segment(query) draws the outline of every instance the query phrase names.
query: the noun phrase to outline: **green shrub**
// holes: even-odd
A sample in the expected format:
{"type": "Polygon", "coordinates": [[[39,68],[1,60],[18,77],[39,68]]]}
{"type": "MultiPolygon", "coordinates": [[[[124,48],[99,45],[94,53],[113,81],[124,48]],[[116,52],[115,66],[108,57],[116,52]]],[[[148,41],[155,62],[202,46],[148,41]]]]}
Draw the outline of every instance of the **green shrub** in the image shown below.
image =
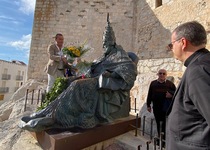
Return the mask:
{"type": "Polygon", "coordinates": [[[47,93],[46,94],[41,106],[38,107],[37,110],[41,110],[45,108],[49,105],[49,103],[56,99],[68,86],[68,79],[63,77],[60,77],[56,79],[54,84],[51,90],[47,93]]]}

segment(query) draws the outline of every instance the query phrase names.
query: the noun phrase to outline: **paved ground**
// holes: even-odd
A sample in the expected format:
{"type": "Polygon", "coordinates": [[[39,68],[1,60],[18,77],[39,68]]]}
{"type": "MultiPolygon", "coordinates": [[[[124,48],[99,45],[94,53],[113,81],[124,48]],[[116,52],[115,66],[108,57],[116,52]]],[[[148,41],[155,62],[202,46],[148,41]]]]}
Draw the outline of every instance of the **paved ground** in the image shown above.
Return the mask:
{"type": "Polygon", "coordinates": [[[121,145],[117,143],[114,143],[110,145],[106,148],[104,149],[107,150],[125,150],[121,145]]]}

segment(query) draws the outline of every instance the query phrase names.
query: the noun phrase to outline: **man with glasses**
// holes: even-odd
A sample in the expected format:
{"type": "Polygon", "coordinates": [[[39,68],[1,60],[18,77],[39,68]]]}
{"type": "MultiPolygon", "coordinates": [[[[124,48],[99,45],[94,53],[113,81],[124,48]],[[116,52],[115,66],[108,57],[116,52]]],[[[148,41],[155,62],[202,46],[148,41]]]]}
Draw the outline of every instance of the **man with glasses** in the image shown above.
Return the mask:
{"type": "Polygon", "coordinates": [[[172,32],[171,41],[170,47],[174,54],[174,57],[182,62],[186,68],[176,92],[175,93],[173,99],[173,104],[171,112],[168,118],[167,126],[166,145],[166,150],[210,150],[210,113],[209,109],[210,103],[210,52],[205,48],[207,43],[207,35],[205,30],[203,26],[199,23],[195,21],[191,21],[180,25],[172,32]]]}
{"type": "Polygon", "coordinates": [[[151,102],[153,105],[153,111],[157,126],[158,135],[160,138],[160,132],[162,132],[164,133],[164,137],[163,138],[165,137],[165,121],[166,113],[170,104],[172,100],[173,95],[176,89],[174,83],[166,79],[167,75],[167,71],[164,69],[160,69],[157,74],[158,75],[158,79],[151,82],[149,88],[147,99],[147,109],[150,113],[151,111],[151,102]],[[162,125],[160,125],[161,123],[162,121],[162,125]]]}

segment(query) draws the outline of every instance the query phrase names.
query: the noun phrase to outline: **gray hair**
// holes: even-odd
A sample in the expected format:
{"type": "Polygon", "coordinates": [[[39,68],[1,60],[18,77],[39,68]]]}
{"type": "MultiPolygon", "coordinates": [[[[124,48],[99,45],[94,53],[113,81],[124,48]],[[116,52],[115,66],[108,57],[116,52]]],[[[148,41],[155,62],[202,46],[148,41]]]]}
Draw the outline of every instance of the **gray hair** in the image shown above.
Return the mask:
{"type": "Polygon", "coordinates": [[[206,32],[204,28],[199,22],[195,21],[190,21],[192,22],[187,22],[183,24],[182,24],[176,28],[175,29],[173,32],[174,33],[176,33],[176,40],[177,40],[183,37],[187,39],[192,45],[197,46],[201,45],[202,44],[206,44],[207,42],[207,36],[206,32]]]}

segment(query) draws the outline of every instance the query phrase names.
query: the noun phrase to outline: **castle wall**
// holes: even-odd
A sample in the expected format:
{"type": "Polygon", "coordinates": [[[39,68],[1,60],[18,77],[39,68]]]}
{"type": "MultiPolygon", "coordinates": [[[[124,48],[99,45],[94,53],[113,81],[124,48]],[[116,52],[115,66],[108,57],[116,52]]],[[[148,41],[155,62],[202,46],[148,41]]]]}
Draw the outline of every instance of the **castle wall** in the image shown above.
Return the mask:
{"type": "Polygon", "coordinates": [[[115,32],[117,39],[117,43],[127,50],[134,50],[133,43],[134,43],[135,29],[133,28],[134,22],[134,16],[133,11],[136,6],[135,2],[131,1],[113,0],[112,1],[108,0],[85,0],[81,1],[77,0],[61,0],[57,1],[49,0],[36,0],[36,6],[34,20],[34,25],[33,30],[29,64],[28,78],[30,78],[42,80],[47,78],[46,74],[43,70],[48,61],[47,50],[48,45],[53,42],[53,38],[56,33],[63,33],[65,40],[65,45],[70,45],[74,44],[83,43],[86,39],[88,45],[93,49],[87,53],[85,59],[91,61],[95,59],[100,56],[103,52],[102,45],[102,38],[104,29],[105,29],[107,17],[107,13],[111,14],[110,15],[110,21],[115,32]]]}
{"type": "MultiPolygon", "coordinates": [[[[196,20],[203,24],[206,30],[210,31],[210,0],[163,0],[162,5],[156,8],[156,0],[73,0],[37,0],[36,5],[32,38],[28,71],[28,79],[36,79],[41,81],[47,79],[47,75],[44,71],[44,68],[48,60],[47,51],[47,46],[53,42],[55,34],[59,32],[63,33],[65,40],[65,45],[83,43],[86,39],[89,46],[93,49],[87,53],[83,59],[91,61],[98,57],[103,53],[102,44],[102,37],[106,21],[107,13],[110,13],[110,21],[115,32],[117,43],[122,46],[125,50],[134,52],[139,56],[140,60],[138,64],[138,77],[132,91],[132,99],[137,97],[137,101],[145,101],[149,84],[151,80],[156,79],[156,72],[161,68],[167,69],[170,75],[175,77],[175,83],[178,84],[184,70],[185,69],[180,62],[174,59],[173,58],[172,52],[167,50],[166,46],[170,41],[171,31],[180,24],[189,21],[196,20]]],[[[210,40],[210,35],[208,35],[208,41],[210,40]]],[[[210,49],[209,43],[206,47],[210,49]]]]}
{"type": "MultiPolygon", "coordinates": [[[[210,16],[209,18],[210,10],[210,0],[179,0],[163,1],[163,5],[157,8],[156,9],[154,4],[155,0],[142,0],[138,1],[137,8],[137,29],[136,34],[135,49],[140,59],[138,66],[138,76],[134,87],[132,91],[132,102],[135,97],[138,103],[137,106],[142,106],[143,102],[145,102],[150,82],[158,77],[156,74],[159,69],[163,68],[167,70],[169,76],[175,76],[175,83],[177,86],[179,82],[185,68],[182,63],[174,59],[171,51],[168,51],[166,47],[170,40],[171,33],[178,25],[188,21],[192,21],[195,20],[199,22],[204,25],[205,28],[209,33],[210,29],[210,16]]],[[[210,49],[210,45],[209,41],[210,37],[210,34],[208,34],[208,41],[207,48],[210,49]]]]}

